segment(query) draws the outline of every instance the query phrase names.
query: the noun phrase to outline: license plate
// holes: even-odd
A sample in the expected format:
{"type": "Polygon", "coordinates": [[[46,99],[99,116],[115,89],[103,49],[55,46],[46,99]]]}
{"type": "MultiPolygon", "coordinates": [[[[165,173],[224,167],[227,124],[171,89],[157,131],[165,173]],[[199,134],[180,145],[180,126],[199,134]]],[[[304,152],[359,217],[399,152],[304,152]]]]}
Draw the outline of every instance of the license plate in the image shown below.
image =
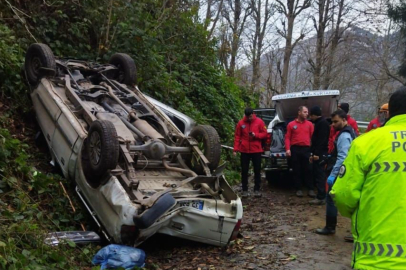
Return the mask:
{"type": "Polygon", "coordinates": [[[199,210],[203,210],[204,201],[198,200],[192,200],[190,201],[182,201],[178,202],[179,207],[191,207],[199,210]]]}

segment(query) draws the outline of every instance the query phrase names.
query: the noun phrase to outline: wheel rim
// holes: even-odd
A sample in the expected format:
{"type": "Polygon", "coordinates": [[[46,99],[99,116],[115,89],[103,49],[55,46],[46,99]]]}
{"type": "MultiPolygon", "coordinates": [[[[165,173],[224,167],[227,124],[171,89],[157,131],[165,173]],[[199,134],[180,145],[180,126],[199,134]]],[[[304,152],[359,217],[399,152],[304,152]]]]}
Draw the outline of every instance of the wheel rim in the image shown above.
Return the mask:
{"type": "Polygon", "coordinates": [[[33,57],[30,64],[31,64],[31,68],[35,76],[38,76],[39,72],[39,68],[40,69],[42,65],[41,61],[39,57],[33,57]]]}
{"type": "Polygon", "coordinates": [[[118,72],[117,81],[121,83],[124,81],[124,75],[125,77],[124,71],[121,66],[122,65],[118,65],[116,66],[118,70],[118,72]]]}
{"type": "Polygon", "coordinates": [[[93,132],[91,135],[89,143],[90,153],[90,161],[95,165],[96,165],[100,162],[101,156],[101,140],[100,136],[97,132],[93,132]]]}

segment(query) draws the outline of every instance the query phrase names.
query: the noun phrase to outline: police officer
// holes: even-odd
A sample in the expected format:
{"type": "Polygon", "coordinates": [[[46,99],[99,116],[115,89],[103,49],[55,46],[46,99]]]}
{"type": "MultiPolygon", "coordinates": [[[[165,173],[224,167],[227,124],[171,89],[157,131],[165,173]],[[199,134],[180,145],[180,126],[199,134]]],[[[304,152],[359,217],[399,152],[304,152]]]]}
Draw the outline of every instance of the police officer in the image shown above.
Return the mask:
{"type": "Polygon", "coordinates": [[[352,217],[352,229],[354,240],[352,267],[356,269],[406,269],[406,235],[405,231],[406,219],[406,87],[402,87],[393,93],[389,101],[389,119],[384,126],[363,135],[353,142],[347,158],[340,169],[339,176],[331,192],[338,209],[343,216],[352,217]]]}

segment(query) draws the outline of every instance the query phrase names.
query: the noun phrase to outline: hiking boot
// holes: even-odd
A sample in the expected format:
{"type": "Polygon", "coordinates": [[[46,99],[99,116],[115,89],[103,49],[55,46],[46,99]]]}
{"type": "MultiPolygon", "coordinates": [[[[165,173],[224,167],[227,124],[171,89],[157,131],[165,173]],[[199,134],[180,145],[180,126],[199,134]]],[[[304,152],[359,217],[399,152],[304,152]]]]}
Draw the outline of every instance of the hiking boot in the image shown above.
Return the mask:
{"type": "Polygon", "coordinates": [[[308,192],[308,196],[312,198],[315,198],[316,196],[315,192],[313,191],[315,190],[309,190],[308,192]]]}
{"type": "Polygon", "coordinates": [[[248,198],[249,196],[249,195],[248,191],[243,191],[242,194],[242,198],[248,198]]]}
{"type": "Polygon", "coordinates": [[[320,229],[316,229],[316,233],[322,235],[328,235],[335,234],[335,228],[323,227],[325,228],[320,229]]]}
{"type": "Polygon", "coordinates": [[[323,205],[325,204],[325,200],[321,200],[316,198],[317,199],[314,199],[310,201],[309,202],[310,205],[323,205]]]}
{"type": "Polygon", "coordinates": [[[316,229],[315,233],[322,235],[328,235],[335,234],[335,230],[337,223],[337,217],[333,216],[326,216],[326,225],[324,228],[320,229],[316,229]]]}
{"type": "Polygon", "coordinates": [[[254,191],[254,197],[258,197],[256,198],[262,197],[262,193],[258,190],[254,191]]]}
{"type": "Polygon", "coordinates": [[[297,190],[296,195],[298,197],[303,197],[303,191],[301,190],[297,190]]]}

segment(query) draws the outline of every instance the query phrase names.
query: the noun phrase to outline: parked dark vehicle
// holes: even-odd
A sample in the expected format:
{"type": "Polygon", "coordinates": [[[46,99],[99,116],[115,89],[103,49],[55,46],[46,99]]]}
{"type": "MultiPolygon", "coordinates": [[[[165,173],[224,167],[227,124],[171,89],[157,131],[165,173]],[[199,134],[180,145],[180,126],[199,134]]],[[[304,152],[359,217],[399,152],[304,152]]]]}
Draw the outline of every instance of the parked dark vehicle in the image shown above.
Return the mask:
{"type": "Polygon", "coordinates": [[[306,91],[290,93],[273,96],[272,100],[275,105],[276,113],[275,118],[268,124],[268,133],[271,134],[271,144],[268,151],[264,156],[266,159],[266,164],[264,168],[267,180],[272,181],[278,180],[281,172],[287,172],[292,168],[286,155],[285,148],[285,137],[287,124],[298,116],[297,115],[299,106],[305,106],[309,108],[316,106],[320,106],[322,110],[322,115],[327,118],[330,118],[331,113],[337,109],[338,99],[340,92],[339,90],[319,90],[317,91],[306,91]]]}

